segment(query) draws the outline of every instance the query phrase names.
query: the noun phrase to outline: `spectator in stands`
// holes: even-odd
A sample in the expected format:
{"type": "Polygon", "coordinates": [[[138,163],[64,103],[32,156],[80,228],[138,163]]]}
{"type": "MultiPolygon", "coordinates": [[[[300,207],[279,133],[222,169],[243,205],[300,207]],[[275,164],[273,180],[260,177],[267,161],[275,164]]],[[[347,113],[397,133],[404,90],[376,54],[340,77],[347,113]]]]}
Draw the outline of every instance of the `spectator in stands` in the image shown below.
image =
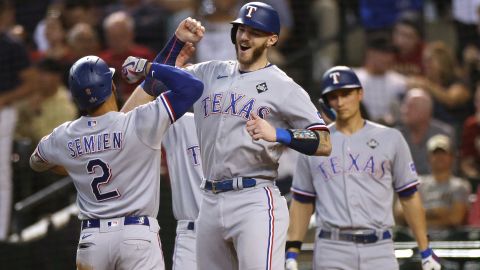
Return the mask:
{"type": "Polygon", "coordinates": [[[64,62],[69,58],[69,49],[66,43],[66,33],[60,17],[60,13],[50,13],[44,20],[45,24],[45,36],[48,47],[44,50],[38,50],[32,53],[32,60],[37,61],[42,58],[46,57],[58,60],[64,62]]]}
{"type": "Polygon", "coordinates": [[[31,70],[27,51],[23,45],[8,35],[9,26],[13,24],[14,18],[14,12],[12,4],[9,0],[0,0],[0,241],[5,240],[8,234],[11,214],[12,182],[12,176],[11,159],[14,129],[16,124],[17,116],[16,109],[12,106],[14,102],[18,101],[29,94],[33,88],[33,71],[31,70]]]}
{"type": "Polygon", "coordinates": [[[100,48],[100,42],[97,33],[94,28],[90,25],[85,23],[78,23],[70,29],[67,35],[67,43],[71,51],[71,57],[70,62],[73,63],[77,60],[85,56],[90,55],[98,55],[100,48]]]}
{"type": "MultiPolygon", "coordinates": [[[[134,31],[135,27],[133,18],[125,12],[119,11],[112,14],[105,18],[103,23],[103,27],[107,44],[107,49],[100,53],[100,57],[105,60],[110,67],[120,70],[125,59],[129,56],[133,55],[137,57],[152,60],[155,56],[153,52],[148,48],[134,42],[135,35],[134,31]]],[[[115,74],[114,80],[117,86],[117,93],[119,93],[120,101],[126,101],[135,88],[135,85],[129,84],[124,80],[121,79],[119,74],[115,74]]]]}
{"type": "Polygon", "coordinates": [[[464,176],[475,181],[480,181],[480,82],[477,86],[476,91],[474,97],[474,104],[476,109],[476,113],[467,118],[464,124],[463,128],[460,152],[460,163],[461,171],[464,176]]]}
{"type": "Polygon", "coordinates": [[[196,45],[196,61],[201,62],[213,60],[226,60],[235,59],[235,51],[231,46],[231,30],[232,26],[230,22],[236,19],[238,9],[240,2],[239,0],[208,0],[202,2],[198,7],[197,14],[195,17],[199,19],[205,27],[205,33],[202,41],[196,45]]]}
{"type": "Polygon", "coordinates": [[[434,103],[434,117],[453,126],[458,135],[460,128],[467,116],[472,113],[472,108],[469,107],[471,95],[470,91],[460,77],[458,67],[450,49],[446,44],[440,41],[428,43],[424,51],[423,58],[424,76],[413,77],[408,81],[411,88],[416,87],[421,88],[429,92],[433,99],[434,103]]]}
{"type": "Polygon", "coordinates": [[[394,69],[398,72],[404,75],[420,75],[422,72],[422,58],[424,46],[424,31],[422,17],[417,13],[408,12],[401,15],[394,25],[392,37],[393,37],[393,43],[396,49],[394,69]]]}
{"type": "Polygon", "coordinates": [[[477,186],[476,199],[472,204],[469,212],[468,223],[469,226],[478,227],[480,227],[480,186],[477,186]]]}
{"type": "Polygon", "coordinates": [[[401,115],[400,119],[401,119],[400,125],[397,127],[405,138],[411,150],[416,169],[419,174],[428,174],[432,172],[428,160],[428,153],[426,147],[426,142],[432,137],[438,134],[443,134],[449,136],[454,141],[455,137],[453,128],[447,124],[432,118],[433,101],[428,93],[421,89],[410,89],[404,98],[400,109],[401,115]]]}
{"type": "Polygon", "coordinates": [[[169,17],[169,15],[165,9],[155,1],[131,0],[120,0],[106,7],[105,10],[107,16],[118,11],[124,11],[132,17],[135,23],[135,42],[146,46],[155,51],[159,51],[166,41],[167,35],[167,24],[169,17]]]}
{"type": "Polygon", "coordinates": [[[64,7],[62,13],[62,17],[65,23],[66,29],[69,29],[78,23],[86,23],[96,27],[99,25],[99,18],[101,18],[99,9],[97,8],[97,4],[95,0],[64,0],[64,7]]]}
{"type": "Polygon", "coordinates": [[[63,67],[59,61],[49,58],[44,58],[35,64],[35,70],[38,74],[36,83],[35,92],[17,104],[18,114],[18,123],[16,129],[16,138],[27,138],[31,140],[32,145],[36,145],[44,136],[51,133],[54,128],[63,123],[76,118],[77,114],[76,106],[72,100],[70,95],[66,87],[63,83],[63,67]]]}
{"type": "MultiPolygon", "coordinates": [[[[98,27],[99,18],[100,18],[98,10],[93,0],[65,0],[61,1],[53,1],[49,7],[47,13],[47,18],[51,16],[59,16],[63,24],[65,31],[69,31],[72,27],[78,23],[86,23],[91,25],[94,27],[98,27]]],[[[45,19],[39,22],[35,30],[34,39],[39,51],[46,51],[49,46],[45,31],[46,31],[46,21],[45,19]]]]}
{"type": "MultiPolygon", "coordinates": [[[[433,173],[419,176],[420,185],[419,190],[426,213],[427,223],[430,233],[434,232],[438,232],[437,229],[451,229],[465,224],[467,216],[469,204],[468,198],[470,194],[471,190],[469,183],[465,180],[455,176],[452,172],[452,168],[454,161],[454,148],[452,142],[448,136],[440,134],[434,136],[428,140],[427,145],[429,160],[433,173]]],[[[395,216],[399,224],[405,224],[402,213],[402,208],[396,202],[395,211],[395,216]]]]}
{"type": "Polygon", "coordinates": [[[453,145],[448,136],[440,134],[429,139],[427,143],[427,147],[429,154],[429,162],[432,169],[432,174],[421,176],[419,189],[426,212],[427,222],[429,228],[446,229],[460,226],[465,224],[468,211],[469,202],[468,199],[471,192],[470,184],[465,180],[452,174],[452,167],[454,163],[454,150],[453,145]]]}
{"type": "Polygon", "coordinates": [[[457,43],[456,54],[459,61],[463,61],[462,56],[466,48],[470,46],[480,49],[479,46],[480,38],[478,26],[480,18],[479,16],[480,4],[480,0],[452,0],[452,12],[456,34],[456,39],[457,43]]]}
{"type": "Polygon", "coordinates": [[[357,75],[365,89],[363,102],[371,120],[392,126],[398,119],[398,110],[401,99],[406,90],[406,80],[404,76],[392,70],[395,53],[395,49],[388,35],[381,34],[371,35],[368,40],[364,63],[363,67],[359,68],[355,70],[357,75]]]}

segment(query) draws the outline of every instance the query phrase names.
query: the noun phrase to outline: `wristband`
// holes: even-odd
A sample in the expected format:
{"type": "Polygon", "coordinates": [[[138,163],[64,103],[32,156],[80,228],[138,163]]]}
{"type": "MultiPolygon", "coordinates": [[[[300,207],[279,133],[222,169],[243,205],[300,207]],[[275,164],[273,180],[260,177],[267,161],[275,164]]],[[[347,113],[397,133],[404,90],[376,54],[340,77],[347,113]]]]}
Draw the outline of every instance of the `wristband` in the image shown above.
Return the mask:
{"type": "Polygon", "coordinates": [[[292,137],[290,132],[289,132],[285,129],[280,128],[276,128],[276,141],[286,145],[289,145],[291,141],[292,137]]]}
{"type": "Polygon", "coordinates": [[[421,258],[424,259],[432,255],[433,252],[431,248],[427,248],[426,250],[420,252],[421,258]]]}
{"type": "Polygon", "coordinates": [[[293,248],[297,248],[295,249],[301,250],[302,241],[286,241],[286,251],[288,251],[288,249],[293,248]]]}
{"type": "Polygon", "coordinates": [[[286,253],[286,259],[294,259],[296,260],[299,254],[296,252],[290,252],[292,251],[286,253]]]}

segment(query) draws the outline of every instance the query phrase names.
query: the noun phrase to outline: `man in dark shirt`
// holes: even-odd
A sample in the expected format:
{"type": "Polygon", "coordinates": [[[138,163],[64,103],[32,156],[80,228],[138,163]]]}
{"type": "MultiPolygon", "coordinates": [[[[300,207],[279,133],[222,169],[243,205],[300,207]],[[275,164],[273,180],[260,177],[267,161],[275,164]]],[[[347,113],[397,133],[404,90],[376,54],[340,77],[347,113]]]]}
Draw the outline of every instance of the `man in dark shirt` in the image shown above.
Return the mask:
{"type": "Polygon", "coordinates": [[[8,30],[13,21],[14,15],[14,11],[11,3],[7,0],[0,0],[0,103],[0,241],[6,239],[10,222],[10,215],[12,196],[12,173],[10,159],[12,148],[13,135],[16,122],[16,111],[12,105],[12,103],[29,94],[31,87],[29,82],[33,77],[31,69],[27,52],[21,43],[9,36],[8,30]]]}

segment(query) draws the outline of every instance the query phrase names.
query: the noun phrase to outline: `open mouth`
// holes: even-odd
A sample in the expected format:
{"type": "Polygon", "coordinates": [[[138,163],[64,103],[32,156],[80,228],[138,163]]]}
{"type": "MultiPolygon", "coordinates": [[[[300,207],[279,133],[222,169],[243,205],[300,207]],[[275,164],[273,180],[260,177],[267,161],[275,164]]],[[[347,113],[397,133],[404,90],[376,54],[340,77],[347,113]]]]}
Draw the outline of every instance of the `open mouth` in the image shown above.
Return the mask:
{"type": "Polygon", "coordinates": [[[241,51],[245,51],[244,52],[251,48],[251,47],[243,45],[240,45],[239,47],[241,51]]]}

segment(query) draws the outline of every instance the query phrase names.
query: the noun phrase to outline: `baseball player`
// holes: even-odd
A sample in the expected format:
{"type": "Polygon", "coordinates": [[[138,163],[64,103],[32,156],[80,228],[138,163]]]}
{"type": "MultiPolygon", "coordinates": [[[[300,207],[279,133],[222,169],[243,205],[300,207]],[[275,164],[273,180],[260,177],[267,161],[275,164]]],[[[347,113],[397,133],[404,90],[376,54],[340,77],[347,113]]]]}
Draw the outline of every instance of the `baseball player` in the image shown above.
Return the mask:
{"type": "MultiPolygon", "coordinates": [[[[177,233],[173,258],[173,270],[179,270],[186,269],[193,270],[197,269],[196,262],[196,242],[195,221],[198,216],[202,196],[200,187],[203,177],[200,149],[196,132],[193,113],[187,113],[170,127],[162,141],[166,153],[168,169],[170,177],[172,192],[172,200],[174,216],[177,220],[177,233]]],[[[201,23],[189,17],[181,22],[172,38],[153,61],[172,65],[183,66],[192,55],[195,49],[192,43],[196,43],[202,38],[205,31],[201,23]]],[[[127,101],[121,111],[127,112],[142,104],[149,102],[164,91],[163,85],[150,78],[146,79],[137,89],[127,101]]]]}
{"type": "Polygon", "coordinates": [[[421,255],[423,270],[437,270],[441,268],[437,258],[428,246],[425,215],[421,200],[417,190],[417,176],[410,152],[405,140],[399,131],[362,119],[359,108],[364,93],[357,75],[349,68],[342,65],[330,69],[323,75],[322,98],[336,111],[336,122],[329,125],[332,144],[332,154],[327,157],[313,157],[301,156],[298,160],[292,186],[293,198],[290,208],[290,226],[288,232],[286,269],[297,270],[296,259],[306,232],[310,216],[315,208],[318,228],[313,261],[314,269],[399,269],[398,263],[395,257],[392,236],[393,218],[392,207],[394,192],[399,196],[406,219],[416,238],[421,255]]]}
{"type": "Polygon", "coordinates": [[[280,29],[278,13],[269,5],[258,2],[251,2],[244,5],[240,10],[237,18],[233,23],[231,39],[235,46],[237,61],[211,61],[192,65],[186,69],[204,82],[205,90],[201,98],[194,105],[194,115],[201,153],[205,178],[202,182],[203,198],[195,228],[197,235],[197,265],[199,270],[258,269],[284,269],[286,235],[288,224],[287,203],[273,183],[277,176],[278,160],[286,146],[308,155],[328,155],[331,150],[328,129],[305,91],[282,71],[268,61],[267,52],[277,42],[280,29]],[[274,136],[262,137],[264,127],[273,129],[274,136]]]}
{"type": "Polygon", "coordinates": [[[158,235],[159,227],[156,218],[159,206],[160,148],[162,139],[167,129],[177,118],[181,117],[203,91],[203,83],[180,69],[157,63],[151,64],[143,59],[128,57],[123,66],[122,74],[131,84],[145,76],[152,77],[163,82],[171,90],[164,93],[154,101],[134,109],[128,113],[118,112],[115,87],[112,82],[113,72],[102,59],[95,56],[86,56],[77,61],[71,68],[69,76],[69,85],[72,95],[80,108],[87,111],[88,115],[71,122],[67,122],[58,127],[50,134],[42,139],[30,159],[30,165],[36,172],[51,169],[58,171],[64,170],[71,176],[78,193],[77,200],[82,229],[77,251],[77,269],[164,269],[164,264],[160,240],[158,235]]]}
{"type": "Polygon", "coordinates": [[[172,191],[172,196],[173,212],[177,222],[177,233],[175,241],[175,246],[173,258],[173,270],[178,270],[189,269],[193,270],[197,269],[196,262],[196,244],[195,221],[198,217],[202,196],[200,186],[203,176],[199,144],[195,129],[194,115],[191,113],[186,113],[183,117],[176,122],[172,126],[168,131],[162,143],[165,150],[172,191]]]}

